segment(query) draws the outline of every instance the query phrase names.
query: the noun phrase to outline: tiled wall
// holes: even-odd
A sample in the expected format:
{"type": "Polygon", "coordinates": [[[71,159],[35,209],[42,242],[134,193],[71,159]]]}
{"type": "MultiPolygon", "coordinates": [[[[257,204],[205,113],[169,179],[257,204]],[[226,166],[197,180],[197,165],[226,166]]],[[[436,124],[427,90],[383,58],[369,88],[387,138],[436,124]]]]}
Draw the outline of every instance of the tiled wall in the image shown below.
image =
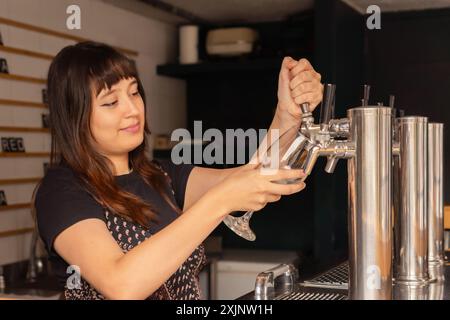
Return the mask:
{"type": "MultiPolygon", "coordinates": [[[[185,126],[185,82],[156,75],[156,65],[175,61],[177,50],[177,31],[176,27],[135,14],[96,0],[79,0],[75,1],[57,0],[0,0],[0,17],[11,19],[79,36],[138,51],[140,56],[135,58],[147,97],[147,117],[153,134],[170,133],[173,129],[185,126]],[[78,4],[81,9],[81,30],[67,30],[66,25],[66,7],[71,4],[78,4]]],[[[4,45],[55,55],[61,48],[75,42],[55,37],[0,24],[4,45]]],[[[43,163],[49,160],[45,158],[0,158],[0,179],[34,177],[43,176],[43,163]]],[[[0,105],[0,126],[16,126],[41,127],[41,114],[47,110],[38,108],[6,106],[0,105]]],[[[0,51],[0,56],[7,59],[10,73],[41,78],[46,78],[50,60],[27,57],[0,51]]],[[[0,79],[0,98],[41,102],[41,90],[46,85],[0,79]]],[[[0,238],[0,264],[26,259],[29,249],[30,234],[0,238]]],[[[32,221],[29,208],[16,210],[0,211],[0,231],[31,227],[32,221]]],[[[48,133],[0,132],[0,137],[11,136],[23,137],[26,151],[50,151],[50,137],[48,133]]],[[[0,190],[5,190],[8,204],[29,202],[35,184],[17,184],[15,185],[0,185],[0,190]]]]}

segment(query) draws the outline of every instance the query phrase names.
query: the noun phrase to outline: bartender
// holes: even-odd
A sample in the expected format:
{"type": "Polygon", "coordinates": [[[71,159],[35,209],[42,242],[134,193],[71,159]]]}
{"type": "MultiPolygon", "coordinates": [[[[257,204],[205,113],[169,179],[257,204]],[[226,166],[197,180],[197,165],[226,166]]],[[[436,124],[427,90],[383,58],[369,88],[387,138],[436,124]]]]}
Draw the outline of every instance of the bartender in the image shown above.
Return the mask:
{"type": "MultiPolygon", "coordinates": [[[[297,193],[306,187],[302,182],[286,185],[273,182],[279,180],[304,177],[302,170],[280,169],[270,175],[260,173],[256,164],[250,163],[232,169],[214,169],[198,167],[189,164],[175,165],[170,161],[148,160],[147,155],[147,136],[150,132],[148,127],[144,91],[136,70],[130,60],[112,47],[95,42],[83,42],[63,48],[52,61],[48,75],[48,102],[50,113],[52,144],[50,169],[35,190],[34,199],[38,229],[63,290],[65,299],[202,299],[197,276],[205,262],[205,253],[202,243],[227,215],[235,211],[260,210],[268,203],[278,201],[282,196],[297,193]]],[[[309,102],[311,112],[321,101],[323,88],[320,76],[306,59],[297,60],[287,57],[282,61],[278,86],[278,103],[270,129],[279,129],[281,134],[289,128],[300,125],[301,117],[299,104],[309,102]]]]}

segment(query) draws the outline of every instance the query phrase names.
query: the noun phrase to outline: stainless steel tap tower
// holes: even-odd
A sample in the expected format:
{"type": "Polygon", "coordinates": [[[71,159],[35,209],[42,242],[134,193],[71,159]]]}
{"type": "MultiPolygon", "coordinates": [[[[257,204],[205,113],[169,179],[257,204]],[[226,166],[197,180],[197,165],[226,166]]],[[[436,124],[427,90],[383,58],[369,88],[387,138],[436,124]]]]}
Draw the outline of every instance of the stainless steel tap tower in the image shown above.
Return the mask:
{"type": "Polygon", "coordinates": [[[394,277],[396,282],[405,285],[427,285],[431,282],[439,282],[445,279],[441,269],[444,262],[443,233],[444,229],[443,222],[443,123],[428,123],[428,118],[415,116],[416,117],[401,117],[396,120],[394,143],[394,197],[395,233],[394,277]]]}
{"type": "Polygon", "coordinates": [[[349,110],[348,115],[350,126],[350,140],[354,143],[355,153],[348,163],[349,231],[350,250],[349,255],[350,268],[349,273],[350,297],[356,299],[390,299],[392,294],[392,243],[393,239],[392,230],[392,187],[391,183],[392,177],[392,109],[381,107],[363,107],[349,110]]]}
{"type": "Polygon", "coordinates": [[[394,164],[394,172],[399,176],[395,181],[395,195],[394,208],[395,222],[394,277],[397,282],[405,282],[413,284],[425,284],[428,280],[428,237],[427,202],[427,181],[428,119],[424,117],[403,117],[396,120],[397,143],[394,164]]]}
{"type": "Polygon", "coordinates": [[[428,181],[427,194],[428,206],[427,210],[428,216],[428,255],[429,273],[431,281],[438,280],[443,280],[439,270],[436,273],[436,267],[439,268],[444,264],[444,225],[443,178],[443,165],[444,161],[443,154],[443,149],[444,125],[441,123],[428,123],[428,181]]]}
{"type": "Polygon", "coordinates": [[[407,117],[395,119],[392,96],[389,107],[368,105],[370,86],[365,86],[361,107],[352,108],[347,111],[347,119],[330,119],[333,113],[335,85],[327,84],[324,89],[320,124],[315,124],[307,103],[301,106],[303,115],[300,133],[306,137],[307,143],[301,146],[308,152],[303,165],[306,174],[310,174],[318,157],[325,156],[329,159],[324,170],[332,174],[339,158],[347,159],[348,167],[348,220],[349,242],[349,298],[354,299],[393,299],[394,264],[396,280],[416,285],[425,283],[429,280],[428,271],[428,259],[436,264],[442,263],[443,220],[442,171],[442,125],[429,126],[425,117],[407,117]],[[394,249],[394,224],[395,226],[395,252],[394,249]],[[429,232],[429,224],[433,228],[429,232]]]}

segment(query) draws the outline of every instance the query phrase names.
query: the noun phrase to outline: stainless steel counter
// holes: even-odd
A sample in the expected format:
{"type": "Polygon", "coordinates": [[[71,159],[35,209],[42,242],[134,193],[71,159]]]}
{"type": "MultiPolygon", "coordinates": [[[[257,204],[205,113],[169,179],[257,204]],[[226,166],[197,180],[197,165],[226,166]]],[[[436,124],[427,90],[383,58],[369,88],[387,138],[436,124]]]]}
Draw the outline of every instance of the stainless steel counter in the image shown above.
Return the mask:
{"type": "MultiPolygon", "coordinates": [[[[261,296],[261,290],[257,290],[240,297],[241,300],[348,300],[348,263],[345,262],[330,269],[309,279],[298,281],[293,285],[286,285],[286,282],[281,282],[281,285],[276,286],[275,280],[273,274],[266,278],[273,280],[274,286],[274,290],[269,290],[267,294],[261,296]]],[[[450,300],[450,263],[445,263],[447,264],[439,268],[435,268],[430,271],[437,275],[440,280],[423,285],[404,284],[394,283],[393,290],[393,299],[398,300],[450,300]]],[[[265,272],[268,275],[272,272],[265,272]]]]}

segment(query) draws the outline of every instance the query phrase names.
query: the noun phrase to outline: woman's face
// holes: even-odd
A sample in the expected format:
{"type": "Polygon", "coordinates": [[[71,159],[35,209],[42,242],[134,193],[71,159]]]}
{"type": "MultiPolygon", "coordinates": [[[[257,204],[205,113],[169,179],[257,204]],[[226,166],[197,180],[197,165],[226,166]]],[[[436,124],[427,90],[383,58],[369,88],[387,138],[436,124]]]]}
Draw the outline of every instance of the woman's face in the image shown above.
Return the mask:
{"type": "Polygon", "coordinates": [[[144,125],[145,119],[144,104],[143,100],[138,91],[138,85],[135,78],[124,79],[113,85],[109,91],[106,87],[97,95],[93,93],[91,118],[90,119],[90,128],[93,136],[94,142],[99,152],[107,156],[122,155],[131,151],[137,147],[143,142],[144,134],[144,125]]]}

